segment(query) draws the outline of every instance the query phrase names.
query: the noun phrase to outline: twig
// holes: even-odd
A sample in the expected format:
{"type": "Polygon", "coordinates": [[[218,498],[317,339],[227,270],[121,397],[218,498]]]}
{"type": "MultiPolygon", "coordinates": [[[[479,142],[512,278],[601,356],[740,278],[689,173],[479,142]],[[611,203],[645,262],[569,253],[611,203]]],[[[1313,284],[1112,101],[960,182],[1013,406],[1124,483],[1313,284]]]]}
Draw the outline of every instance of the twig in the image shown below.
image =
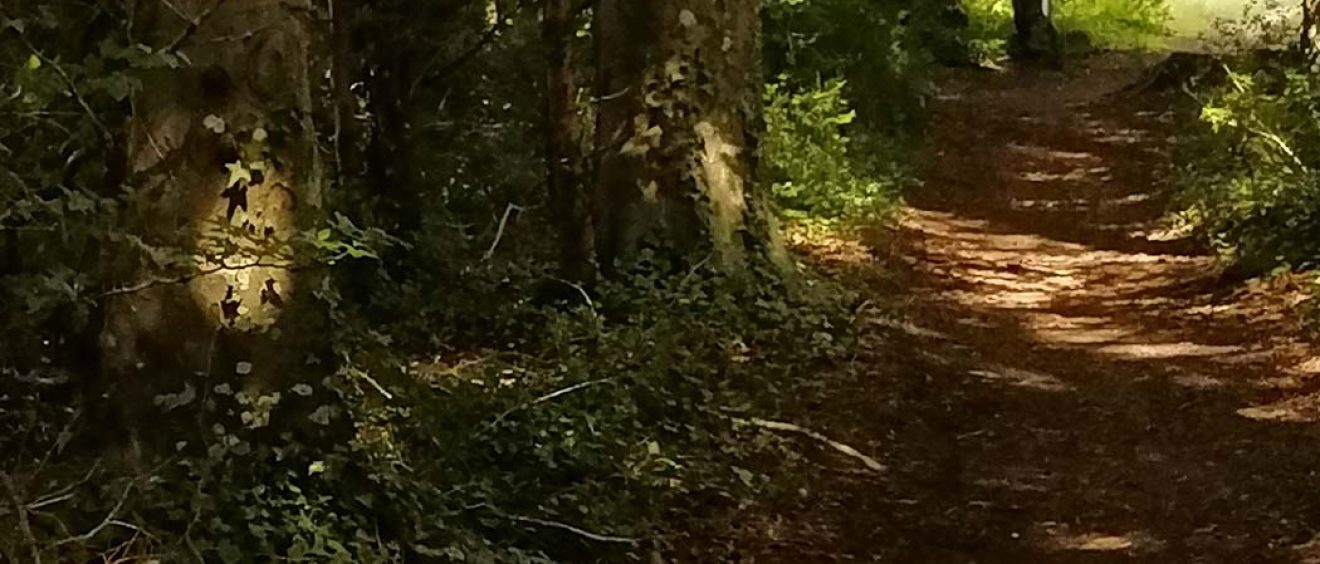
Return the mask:
{"type": "Polygon", "coordinates": [[[54,546],[60,546],[71,543],[78,542],[85,542],[93,538],[106,528],[110,526],[121,526],[122,521],[118,521],[117,516],[119,512],[123,507],[127,500],[129,493],[132,491],[134,484],[130,482],[121,495],[118,501],[100,524],[83,534],[63,539],[54,543],[54,546]]]}
{"type": "Polygon", "coordinates": [[[515,5],[513,9],[514,13],[496,23],[486,30],[480,38],[474,44],[434,72],[431,70],[441,63],[442,58],[438,56],[425,65],[411,85],[407,95],[407,99],[414,98],[418,89],[424,81],[433,76],[442,78],[460,68],[473,58],[479,54],[499,37],[501,33],[510,27],[515,14],[531,3],[529,0],[523,0],[515,5]]]}
{"type": "Polygon", "coordinates": [[[594,317],[598,317],[596,306],[590,295],[582,285],[557,277],[552,277],[551,279],[566,285],[578,291],[583,298],[585,303],[588,307],[594,317]]]}
{"type": "Polygon", "coordinates": [[[501,219],[500,219],[495,237],[491,245],[483,257],[484,262],[492,259],[499,245],[507,227],[507,223],[514,212],[520,213],[525,211],[525,207],[511,203],[509,203],[506,208],[501,219]]]}
{"type": "Polygon", "coordinates": [[[508,520],[563,530],[597,542],[635,545],[639,544],[640,540],[633,538],[595,533],[563,522],[506,513],[488,504],[481,504],[477,507],[484,507],[499,516],[508,520]]]}
{"type": "Polygon", "coordinates": [[[167,51],[175,51],[202,26],[202,24],[212,16],[227,0],[218,0],[210,9],[195,17],[189,18],[170,2],[167,0],[160,0],[178,16],[189,24],[185,28],[165,49],[167,51]]]}
{"type": "Polygon", "coordinates": [[[561,522],[536,518],[517,515],[507,515],[507,518],[516,521],[548,527],[560,529],[598,542],[636,545],[639,541],[633,538],[598,534],[561,522]]]}
{"type": "Polygon", "coordinates": [[[21,498],[9,474],[0,471],[0,480],[8,492],[10,500],[16,512],[20,534],[29,547],[31,559],[34,564],[41,564],[41,553],[40,546],[32,531],[28,517],[28,510],[21,498]]]}
{"type": "Polygon", "coordinates": [[[47,56],[28,40],[23,32],[15,30],[15,34],[23,45],[44,64],[49,65],[64,83],[75,100],[88,116],[89,120],[101,133],[105,142],[109,144],[113,142],[114,135],[99,117],[79,91],[75,82],[69,74],[54,60],[47,56]]]}
{"type": "Polygon", "coordinates": [[[68,485],[42,498],[27,504],[26,508],[30,511],[38,510],[47,506],[62,502],[72,498],[75,494],[74,490],[82,485],[87,483],[100,468],[101,463],[101,459],[97,459],[88,472],[78,481],[68,485]]]}
{"type": "Polygon", "coordinates": [[[96,296],[97,299],[102,299],[141,292],[158,286],[186,284],[199,278],[226,271],[238,271],[256,268],[276,268],[292,270],[298,270],[297,265],[285,263],[267,263],[258,261],[249,264],[230,266],[223,263],[215,267],[204,269],[185,275],[173,278],[160,278],[148,280],[134,285],[108,290],[96,296]]]}
{"type": "Polygon", "coordinates": [[[595,385],[611,382],[619,378],[617,377],[606,378],[583,382],[564,388],[542,396],[532,401],[516,406],[505,411],[500,414],[488,424],[483,427],[483,431],[487,431],[496,426],[510,415],[514,413],[528,409],[535,406],[595,385]]]}
{"type": "Polygon", "coordinates": [[[823,443],[843,454],[859,461],[870,470],[879,473],[884,473],[888,469],[876,460],[862,453],[852,446],[836,441],[816,431],[795,424],[754,418],[748,419],[733,418],[733,422],[771,430],[799,434],[823,443]]]}

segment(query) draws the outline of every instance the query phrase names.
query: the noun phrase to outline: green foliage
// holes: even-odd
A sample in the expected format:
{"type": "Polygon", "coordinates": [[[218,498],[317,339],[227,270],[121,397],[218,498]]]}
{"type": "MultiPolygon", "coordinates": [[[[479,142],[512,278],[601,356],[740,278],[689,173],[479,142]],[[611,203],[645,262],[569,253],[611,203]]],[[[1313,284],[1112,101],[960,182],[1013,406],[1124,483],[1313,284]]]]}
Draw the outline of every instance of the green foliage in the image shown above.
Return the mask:
{"type": "MultiPolygon", "coordinates": [[[[1070,52],[1086,51],[1093,47],[1107,49],[1135,49],[1155,47],[1166,33],[1170,16],[1166,0],[1053,0],[1053,21],[1064,41],[1064,50],[1070,52]]],[[[1009,38],[1014,34],[1012,0],[963,0],[970,22],[968,34],[974,56],[983,61],[996,61],[1006,57],[1009,38]]]]}
{"type": "Polygon", "coordinates": [[[896,132],[919,125],[923,117],[931,55],[921,43],[922,31],[904,23],[911,16],[905,3],[895,0],[876,2],[860,0],[781,0],[768,3],[765,9],[766,28],[765,33],[767,75],[775,77],[788,89],[799,90],[814,88],[823,81],[842,79],[847,81],[846,97],[854,104],[860,122],[877,131],[896,132]]]}
{"type": "MultiPolygon", "coordinates": [[[[834,368],[850,345],[848,295],[804,277],[791,285],[768,273],[728,280],[711,268],[643,259],[635,272],[587,290],[554,276],[544,211],[540,85],[526,78],[542,75],[536,14],[519,2],[496,2],[493,33],[486,2],[420,9],[411,2],[375,2],[353,10],[365,43],[346,123],[330,120],[331,87],[314,84],[323,155],[368,161],[330,179],[324,216],[300,226],[285,240],[257,245],[238,226],[206,225],[220,236],[206,249],[183,249],[148,236],[133,205],[162,196],[125,168],[135,101],[163,77],[198,71],[181,51],[133,44],[123,2],[27,3],[0,15],[0,332],[0,479],[0,561],[90,561],[143,558],[165,561],[463,562],[638,561],[662,552],[684,561],[710,559],[693,548],[706,526],[792,484],[770,480],[802,460],[798,445],[736,421],[778,417],[823,385],[818,373],[834,368]],[[145,401],[163,452],[124,436],[102,445],[93,408],[122,398],[93,395],[103,307],[110,296],[192,279],[199,255],[213,263],[236,253],[297,262],[293,267],[315,273],[312,308],[329,319],[318,353],[305,359],[310,378],[269,388],[245,379],[251,364],[209,365],[163,380],[173,385],[145,401]],[[399,207],[418,217],[404,234],[399,207]],[[391,110],[406,126],[387,132],[391,110]],[[352,124],[365,133],[340,139],[352,124]]],[[[900,3],[783,2],[777,44],[794,53],[783,82],[769,89],[771,169],[786,205],[811,216],[868,215],[885,209],[902,174],[882,163],[900,160],[924,109],[926,55],[902,24],[900,3]]],[[[288,134],[287,125],[227,123],[199,113],[198,124],[224,142],[244,142],[224,163],[233,185],[245,186],[268,167],[261,142],[288,134]]],[[[590,29],[581,29],[575,49],[587,53],[590,29]]]]}
{"type": "Polygon", "coordinates": [[[951,5],[936,2],[914,5],[898,0],[876,2],[857,0],[778,0],[765,6],[767,75],[774,77],[765,95],[767,131],[764,146],[772,192],[782,211],[791,218],[880,219],[897,204],[899,190],[911,175],[904,165],[912,161],[929,94],[929,72],[936,58],[959,58],[960,31],[956,22],[949,22],[951,5]]]}
{"type": "Polygon", "coordinates": [[[1320,112],[1320,79],[1288,51],[1255,50],[1258,46],[1286,44],[1291,35],[1282,4],[1270,0],[1247,7],[1241,20],[1220,22],[1218,40],[1226,52],[1234,52],[1216,63],[1224,72],[1222,80],[1194,85],[1195,103],[1182,124],[1178,154],[1179,171],[1177,182],[1187,224],[1246,273],[1259,274],[1274,268],[1315,268],[1320,258],[1320,112]]]}
{"type": "MultiPolygon", "coordinates": [[[[523,300],[541,275],[496,266],[470,276],[506,280],[505,287],[473,281],[484,294],[446,297],[480,304],[471,315],[504,309],[510,343],[414,361],[398,354],[416,337],[409,322],[385,332],[364,327],[334,292],[323,295],[343,322],[333,336],[342,369],[319,383],[260,393],[244,391],[241,377],[215,377],[209,390],[184,390],[158,401],[163,409],[193,409],[204,432],[176,444],[177,456],[140,475],[116,473],[75,459],[42,471],[40,482],[54,492],[72,492],[68,506],[34,517],[35,533],[48,561],[85,560],[114,546],[132,546],[135,552],[225,562],[251,562],[287,559],[327,562],[448,561],[526,562],[647,560],[653,550],[687,560],[711,557],[687,552],[699,526],[788,486],[769,479],[802,458],[793,442],[736,423],[740,419],[777,417],[788,405],[784,398],[808,397],[821,382],[809,376],[841,361],[851,345],[846,303],[835,297],[788,301],[776,283],[725,280],[706,268],[681,278],[655,274],[654,267],[591,294],[570,290],[557,305],[534,305],[523,300]],[[53,519],[58,516],[72,532],[90,530],[108,514],[120,525],[71,543],[52,543],[67,536],[53,519]]],[[[430,294],[420,319],[457,316],[444,297],[430,294]]],[[[0,536],[0,549],[18,554],[22,540],[0,536]]],[[[806,296],[838,295],[833,288],[819,288],[806,296]]]]}
{"type": "Polygon", "coordinates": [[[1244,62],[1251,71],[1229,71],[1227,85],[1207,92],[1200,102],[1199,121],[1190,125],[1182,145],[1180,185],[1188,219],[1208,240],[1254,272],[1280,265],[1315,268],[1320,250],[1320,169],[1320,84],[1312,73],[1274,64],[1259,66],[1244,62]]]}
{"type": "MultiPolygon", "coordinates": [[[[903,179],[896,174],[886,177],[871,174],[850,150],[856,143],[843,133],[856,117],[843,96],[845,81],[838,79],[814,89],[792,94],[782,86],[773,84],[768,87],[766,98],[767,135],[763,143],[774,196],[782,211],[792,217],[883,217],[898,200],[897,188],[903,179]]],[[[883,160],[872,154],[866,157],[873,162],[883,160]]]]}

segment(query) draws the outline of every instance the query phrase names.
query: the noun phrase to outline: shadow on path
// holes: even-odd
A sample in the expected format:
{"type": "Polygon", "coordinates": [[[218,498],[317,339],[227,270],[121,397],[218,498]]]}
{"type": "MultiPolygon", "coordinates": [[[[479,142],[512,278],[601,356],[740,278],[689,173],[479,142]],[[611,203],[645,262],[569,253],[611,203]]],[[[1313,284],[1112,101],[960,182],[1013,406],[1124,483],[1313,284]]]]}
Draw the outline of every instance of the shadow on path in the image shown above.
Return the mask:
{"type": "Polygon", "coordinates": [[[1141,71],[1142,59],[1108,55],[1087,61],[1065,75],[1028,70],[994,73],[959,71],[944,82],[924,186],[909,196],[911,208],[894,249],[858,241],[815,251],[816,258],[874,285],[876,303],[859,314],[867,328],[849,389],[818,416],[834,434],[884,458],[891,471],[882,477],[842,475],[826,478],[748,559],[760,562],[852,561],[945,562],[1320,562],[1320,387],[1320,360],[1303,340],[1296,310],[1301,293],[1282,284],[1219,289],[1214,262],[1162,227],[1169,118],[1120,92],[1141,71]]]}

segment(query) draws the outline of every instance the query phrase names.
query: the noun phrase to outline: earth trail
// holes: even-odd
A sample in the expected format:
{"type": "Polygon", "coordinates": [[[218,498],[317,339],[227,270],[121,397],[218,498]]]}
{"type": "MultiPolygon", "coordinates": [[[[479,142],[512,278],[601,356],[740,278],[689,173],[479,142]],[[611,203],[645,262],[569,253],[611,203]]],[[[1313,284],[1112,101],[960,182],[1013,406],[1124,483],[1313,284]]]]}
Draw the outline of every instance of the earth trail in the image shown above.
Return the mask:
{"type": "Polygon", "coordinates": [[[857,314],[865,329],[854,372],[827,404],[808,407],[810,422],[890,465],[884,476],[823,468],[821,484],[784,510],[748,525],[759,540],[746,550],[746,560],[761,562],[1265,562],[1320,563],[1320,360],[1302,335],[1301,292],[1285,279],[1234,285],[1222,280],[1213,259],[1164,228],[1171,125],[1168,100],[1123,90],[1138,78],[1149,58],[1109,55],[1074,64],[1066,73],[1035,70],[956,71],[942,81],[923,185],[907,195],[910,206],[896,239],[870,238],[804,247],[822,263],[870,286],[871,302],[857,314]]]}

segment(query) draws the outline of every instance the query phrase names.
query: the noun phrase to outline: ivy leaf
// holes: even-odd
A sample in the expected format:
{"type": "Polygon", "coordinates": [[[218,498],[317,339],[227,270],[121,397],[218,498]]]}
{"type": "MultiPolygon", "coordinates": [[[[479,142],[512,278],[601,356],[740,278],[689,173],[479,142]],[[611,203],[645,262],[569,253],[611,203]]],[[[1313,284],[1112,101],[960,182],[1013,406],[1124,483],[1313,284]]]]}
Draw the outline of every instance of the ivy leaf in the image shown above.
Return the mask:
{"type": "Polygon", "coordinates": [[[680,23],[685,27],[690,28],[696,26],[698,22],[696,15],[690,10],[685,9],[680,12],[679,17],[680,23]]]}
{"type": "Polygon", "coordinates": [[[227,127],[225,121],[221,118],[213,114],[209,114],[203,120],[203,126],[217,135],[225,133],[227,127]]]}

